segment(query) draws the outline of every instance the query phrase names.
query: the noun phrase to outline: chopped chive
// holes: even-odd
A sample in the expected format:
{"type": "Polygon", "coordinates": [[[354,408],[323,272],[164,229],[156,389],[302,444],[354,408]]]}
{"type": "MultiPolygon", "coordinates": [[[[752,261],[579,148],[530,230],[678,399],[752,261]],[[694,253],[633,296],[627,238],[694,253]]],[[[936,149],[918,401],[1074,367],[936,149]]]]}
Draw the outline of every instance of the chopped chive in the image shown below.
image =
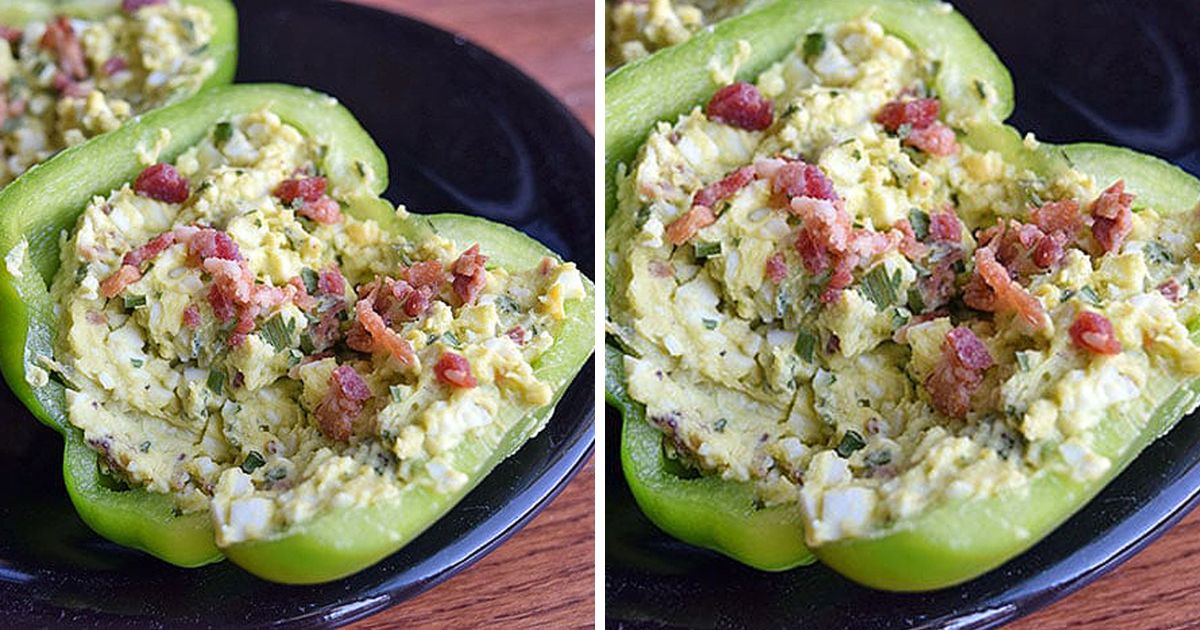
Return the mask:
{"type": "Polygon", "coordinates": [[[718,433],[722,433],[724,432],[728,422],[726,418],[719,418],[714,424],[714,430],[718,433]]]}
{"type": "Polygon", "coordinates": [[[866,297],[874,303],[881,311],[892,305],[897,300],[896,287],[888,276],[887,271],[882,265],[878,265],[869,271],[863,279],[862,284],[862,289],[866,297]]]}
{"type": "Polygon", "coordinates": [[[139,445],[138,450],[142,453],[148,453],[152,445],[151,441],[148,440],[143,442],[139,445]]]}
{"type": "Polygon", "coordinates": [[[835,450],[838,455],[843,458],[847,458],[853,453],[865,447],[866,444],[861,435],[853,430],[847,430],[843,435],[841,440],[835,450]]]}
{"type": "Polygon", "coordinates": [[[214,369],[209,372],[206,383],[209,390],[218,395],[222,394],[225,380],[225,376],[224,372],[214,369]]]}
{"type": "Polygon", "coordinates": [[[979,80],[975,80],[974,83],[977,92],[981,99],[986,100],[987,98],[987,92],[986,85],[983,81],[979,80]]]}
{"type": "Polygon", "coordinates": [[[233,133],[232,123],[225,121],[217,123],[215,127],[214,132],[214,138],[217,144],[223,144],[231,138],[233,133]]]}
{"type": "Polygon", "coordinates": [[[796,353],[800,358],[809,363],[813,363],[817,341],[816,336],[806,331],[799,331],[794,349],[796,353]]]}
{"type": "Polygon", "coordinates": [[[448,331],[442,334],[442,338],[445,343],[450,346],[456,348],[460,347],[460,341],[452,332],[448,331]]]}
{"type": "Polygon", "coordinates": [[[1015,354],[1015,357],[1019,368],[1022,372],[1026,372],[1030,370],[1031,364],[1028,352],[1020,351],[1015,354]]]}
{"type": "Polygon", "coordinates": [[[124,305],[126,310],[133,310],[140,307],[145,306],[147,301],[145,295],[127,294],[123,297],[124,305]]]}
{"type": "Polygon", "coordinates": [[[290,346],[292,334],[295,328],[295,320],[290,319],[285,322],[283,318],[282,314],[276,314],[264,324],[259,335],[274,348],[277,353],[287,350],[290,346]]]}
{"type": "Polygon", "coordinates": [[[289,350],[288,366],[289,368],[294,367],[302,361],[303,357],[303,353],[296,349],[289,350]]]}
{"type": "Polygon", "coordinates": [[[897,127],[896,131],[896,135],[899,139],[903,140],[908,138],[912,131],[912,123],[903,123],[897,127]]]}
{"type": "Polygon", "coordinates": [[[720,242],[711,242],[699,241],[694,244],[694,257],[699,260],[718,255],[722,252],[722,246],[720,242]]]}
{"type": "Polygon", "coordinates": [[[392,400],[397,403],[401,402],[403,397],[403,388],[398,385],[393,385],[389,387],[389,390],[392,400]]]}
{"type": "Polygon", "coordinates": [[[135,368],[141,368],[144,364],[144,360],[137,358],[131,358],[130,361],[131,365],[135,368]]]}
{"type": "Polygon", "coordinates": [[[930,225],[930,218],[928,214],[919,208],[914,207],[909,210],[909,218],[910,224],[917,239],[923,241],[928,237],[930,225]]]}
{"type": "Polygon", "coordinates": [[[247,455],[240,467],[243,472],[250,474],[255,470],[265,465],[265,460],[261,454],[252,450],[247,455]]]}
{"type": "Polygon", "coordinates": [[[272,469],[267,472],[265,476],[266,479],[272,481],[279,481],[287,476],[287,469],[281,466],[272,469]]]}
{"type": "Polygon", "coordinates": [[[870,466],[874,467],[883,466],[891,463],[892,455],[890,450],[879,450],[867,454],[864,461],[870,466]]]}
{"type": "Polygon", "coordinates": [[[1173,257],[1169,251],[1160,243],[1156,241],[1146,242],[1142,249],[1143,254],[1149,264],[1162,265],[1173,263],[1173,257]]]}
{"type": "Polygon", "coordinates": [[[311,295],[315,295],[318,291],[319,285],[319,277],[316,271],[310,268],[306,267],[301,269],[300,275],[307,292],[311,295]]]}
{"type": "Polygon", "coordinates": [[[708,330],[715,330],[718,325],[718,321],[713,319],[704,318],[702,321],[704,328],[708,330]]]}
{"type": "Polygon", "coordinates": [[[1101,298],[1093,288],[1089,286],[1084,286],[1079,291],[1079,295],[1081,299],[1094,306],[1099,306],[1102,302],[1101,298]]]}
{"type": "Polygon", "coordinates": [[[806,35],[802,45],[802,51],[803,57],[806,63],[811,63],[811,60],[823,54],[827,45],[825,34],[821,32],[813,32],[806,35]]]}

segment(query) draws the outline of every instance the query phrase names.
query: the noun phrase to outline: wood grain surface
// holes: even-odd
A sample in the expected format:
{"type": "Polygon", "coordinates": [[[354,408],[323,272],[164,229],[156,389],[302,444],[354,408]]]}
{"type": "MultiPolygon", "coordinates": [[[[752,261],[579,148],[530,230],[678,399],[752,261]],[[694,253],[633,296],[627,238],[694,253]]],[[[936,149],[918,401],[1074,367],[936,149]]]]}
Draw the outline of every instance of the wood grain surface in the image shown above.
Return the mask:
{"type": "MultiPolygon", "coordinates": [[[[357,623],[355,628],[475,628],[501,626],[515,628],[559,628],[592,627],[595,616],[595,556],[594,551],[595,475],[593,462],[588,465],[552,504],[513,538],[472,567],[422,595],[357,623]]],[[[461,35],[506,59],[540,82],[569,107],[591,129],[595,116],[595,70],[594,3],[580,0],[354,0],[415,17],[461,35]]]]}

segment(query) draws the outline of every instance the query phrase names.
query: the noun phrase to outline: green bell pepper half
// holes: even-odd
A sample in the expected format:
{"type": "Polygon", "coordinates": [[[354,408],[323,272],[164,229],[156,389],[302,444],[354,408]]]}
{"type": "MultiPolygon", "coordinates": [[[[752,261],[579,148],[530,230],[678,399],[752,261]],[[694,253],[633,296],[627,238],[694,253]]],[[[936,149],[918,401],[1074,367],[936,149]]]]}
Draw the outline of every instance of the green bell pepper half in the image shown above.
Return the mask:
{"type": "MultiPolygon", "coordinates": [[[[0,191],[0,252],[10,252],[24,237],[29,247],[16,276],[0,268],[0,370],[15,393],[38,419],[64,436],[63,476],[77,513],[98,533],[122,545],[140,549],[179,566],[198,566],[228,557],[252,573],[280,583],[313,583],[331,580],[359,571],[399,549],[440,517],[497,465],[546,424],[554,404],[518,419],[509,416],[513,427],[493,444],[467,439],[451,456],[457,469],[470,472],[470,482],[456,492],[438,494],[414,485],[403,488],[397,501],[329,512],[267,540],[243,542],[218,550],[208,513],[177,515],[168,496],[126,487],[100,471],[97,454],[83,442],[81,431],[68,423],[62,382],[33,388],[25,374],[40,356],[52,356],[56,322],[48,289],[59,264],[59,233],[70,229],[89,200],[132,181],[142,169],[134,148],[153,145],[163,127],[172,134],[159,159],[171,160],[203,139],[216,122],[266,107],[326,148],[321,167],[346,212],[360,219],[376,219],[383,228],[417,238],[433,229],[462,242],[478,242],[493,262],[510,269],[529,268],[553,253],[536,241],[508,227],[473,217],[450,214],[396,216],[391,204],[376,196],[387,187],[387,164],[384,155],[351,114],[333,98],[303,88],[267,84],[216,87],[190,99],[147,114],[135,122],[60,153],[0,191]],[[367,171],[370,194],[348,197],[342,192],[359,187],[361,169],[367,171]]],[[[594,288],[587,282],[588,297],[566,304],[566,319],[553,344],[533,365],[536,374],[556,392],[555,402],[594,350],[594,288]]]]}
{"type": "MultiPolygon", "coordinates": [[[[233,83],[237,62],[238,27],[236,11],[230,0],[180,0],[182,4],[204,9],[212,16],[215,28],[214,35],[205,53],[215,61],[216,67],[212,75],[206,80],[201,89],[233,83]]],[[[19,27],[30,22],[48,21],[58,14],[77,18],[96,19],[121,11],[121,0],[8,0],[0,8],[0,24],[19,27]]]]}
{"type": "MultiPolygon", "coordinates": [[[[872,7],[875,21],[941,63],[934,86],[946,109],[967,115],[981,106],[980,89],[987,89],[986,111],[959,130],[960,140],[978,149],[995,149],[1011,162],[1048,177],[1068,165],[1093,176],[1101,186],[1121,178],[1136,196],[1135,208],[1151,207],[1163,214],[1195,210],[1200,204],[1200,180],[1157,158],[1126,149],[1089,143],[1027,147],[1016,130],[1002,123],[1013,107],[1012,79],[991,50],[963,17],[924,0],[780,0],[762,9],[725,22],[690,41],[630,65],[611,75],[606,83],[607,98],[606,217],[616,211],[616,179],[619,165],[629,163],[657,120],[670,120],[706,100],[717,87],[702,69],[713,55],[724,55],[740,38],[750,42],[754,51],[737,76],[747,80],[790,51],[802,34],[855,16],[872,7]]],[[[1157,379],[1143,390],[1144,400],[1153,401],[1134,414],[1109,411],[1095,428],[1095,449],[1113,463],[1103,478],[1085,482],[1049,469],[1036,474],[1026,489],[979,500],[945,502],[871,537],[839,540],[810,550],[821,562],[859,583],[884,590],[917,591],[947,587],[981,575],[1028,549],[1088,502],[1142,450],[1200,404],[1200,379],[1157,379]]],[[[606,347],[606,394],[623,417],[621,452],[623,471],[639,506],[658,527],[681,540],[712,549],[758,569],[779,571],[807,561],[798,509],[756,508],[749,485],[686,474],[663,454],[660,433],[644,421],[644,407],[625,392],[621,345],[613,339],[606,347]]],[[[608,283],[607,295],[618,288],[608,283]]]]}

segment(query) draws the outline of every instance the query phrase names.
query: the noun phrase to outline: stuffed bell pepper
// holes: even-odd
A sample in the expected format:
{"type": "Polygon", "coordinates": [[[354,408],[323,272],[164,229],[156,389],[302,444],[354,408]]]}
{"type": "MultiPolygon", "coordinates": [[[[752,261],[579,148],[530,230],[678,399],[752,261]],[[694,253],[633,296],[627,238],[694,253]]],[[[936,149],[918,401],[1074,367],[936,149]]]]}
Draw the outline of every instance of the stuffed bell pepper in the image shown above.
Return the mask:
{"type": "Polygon", "coordinates": [[[10,386],[40,420],[63,434],[65,484],[81,517],[102,536],[186,567],[227,558],[265,579],[293,583],[323,582],[359,571],[406,544],[446,512],[494,467],[544,426],[562,392],[593,351],[593,288],[575,267],[511,228],[463,215],[414,215],[379,198],[388,177],[384,156],[350,113],[329,97],[292,86],[246,85],[215,88],[62,153],[0,191],[0,300],[0,365],[10,386]]]}
{"type": "Polygon", "coordinates": [[[232,82],[236,63],[237,18],[229,0],[9,0],[0,5],[0,187],[61,150],[99,134],[111,131],[138,115],[192,95],[207,87],[232,82]]]}
{"type": "Polygon", "coordinates": [[[1003,124],[1014,103],[1010,75],[968,23],[947,4],[920,0],[780,0],[611,74],[607,87],[607,391],[624,420],[620,452],[625,476],[640,507],[663,531],[762,569],[783,570],[816,558],[855,581],[886,590],[925,590],[960,583],[998,566],[1036,543],[1093,497],[1146,446],[1196,407],[1200,394],[1200,349],[1193,334],[1200,311],[1200,182],[1164,161],[1123,149],[1091,144],[1050,146],[1003,124]]]}

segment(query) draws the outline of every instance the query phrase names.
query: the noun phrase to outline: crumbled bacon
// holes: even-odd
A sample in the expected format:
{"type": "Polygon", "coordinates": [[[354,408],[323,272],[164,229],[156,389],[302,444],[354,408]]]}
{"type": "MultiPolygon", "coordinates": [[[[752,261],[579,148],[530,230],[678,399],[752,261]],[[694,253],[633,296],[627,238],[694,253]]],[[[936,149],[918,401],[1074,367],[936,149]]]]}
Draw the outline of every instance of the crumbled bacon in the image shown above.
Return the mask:
{"type": "Polygon", "coordinates": [[[1171,278],[1157,286],[1157,290],[1170,301],[1176,303],[1182,300],[1183,296],[1183,287],[1175,278],[1171,278]]]}
{"type": "Polygon", "coordinates": [[[82,46],[68,17],[63,15],[58,15],[48,24],[39,44],[41,48],[53,51],[58,56],[58,65],[67,76],[75,80],[82,80],[88,77],[86,62],[82,46]]]}
{"type": "Polygon", "coordinates": [[[124,57],[118,55],[110,58],[102,65],[102,69],[105,75],[112,77],[111,76],[128,69],[129,66],[124,57]]]}
{"type": "Polygon", "coordinates": [[[122,10],[127,13],[132,13],[144,7],[166,4],[166,0],[122,0],[122,10]]]}
{"type": "Polygon", "coordinates": [[[330,440],[345,442],[352,436],[353,422],[360,414],[365,404],[371,397],[370,389],[357,371],[347,365],[341,365],[334,369],[329,380],[329,390],[313,411],[321,433],[330,440]]]}
{"type": "Polygon", "coordinates": [[[1048,269],[1059,261],[1064,254],[1064,246],[1067,240],[1066,232],[1059,231],[1051,234],[1043,235],[1036,244],[1031,254],[1031,260],[1038,267],[1042,269],[1048,269]]]}
{"type": "Polygon", "coordinates": [[[328,296],[343,297],[345,292],[346,280],[336,265],[332,265],[319,273],[317,287],[319,294],[328,296]]]}
{"type": "Polygon", "coordinates": [[[477,386],[477,382],[471,370],[470,364],[466,358],[453,352],[444,352],[435,365],[434,369],[437,379],[443,383],[457,388],[472,388],[477,386]]]}
{"type": "Polygon", "coordinates": [[[81,98],[85,97],[94,89],[90,81],[77,81],[71,78],[66,73],[60,72],[56,72],[52,78],[52,85],[63,97],[81,98]]]}
{"type": "Polygon", "coordinates": [[[1070,337],[1075,345],[1080,348],[1096,354],[1109,355],[1118,354],[1121,350],[1121,344],[1116,338],[1112,324],[1108,319],[1097,313],[1089,311],[1081,311],[1077,315],[1069,330],[1070,337]]]}
{"type": "Polygon", "coordinates": [[[161,163],[146,168],[140,173],[135,181],[133,188],[137,194],[168,203],[184,203],[190,194],[189,183],[186,177],[182,176],[172,165],[161,163]]]}
{"type": "Polygon", "coordinates": [[[172,232],[163,232],[143,245],[125,254],[123,258],[122,264],[140,268],[142,264],[156,257],[172,245],[175,241],[175,234],[172,232]]]}
{"type": "Polygon", "coordinates": [[[207,297],[210,306],[216,318],[222,322],[228,322],[234,319],[237,313],[236,306],[232,297],[229,293],[221,289],[215,284],[210,286],[207,297]]]}
{"type": "Polygon", "coordinates": [[[465,306],[474,303],[486,285],[487,280],[485,266],[488,257],[480,253],[478,244],[474,244],[459,257],[452,265],[453,277],[452,287],[455,293],[465,306]]]}
{"type": "Polygon", "coordinates": [[[982,382],[984,372],[993,365],[993,359],[985,344],[968,328],[960,326],[949,331],[942,345],[942,360],[931,370],[924,383],[935,409],[946,416],[964,418],[970,410],[971,397],[982,382]]]}
{"type": "Polygon", "coordinates": [[[701,229],[715,223],[716,217],[712,210],[706,206],[697,205],[692,207],[684,214],[670,223],[665,231],[668,240],[672,245],[679,246],[687,242],[701,229]]]}
{"type": "Polygon", "coordinates": [[[849,216],[839,201],[833,202],[805,196],[791,198],[790,210],[801,218],[803,225],[797,232],[794,245],[808,273],[816,275],[832,269],[830,277],[820,298],[825,303],[836,302],[841,290],[853,283],[853,269],[901,243],[903,236],[901,232],[895,231],[883,234],[864,229],[854,229],[849,216]]]}
{"type": "Polygon", "coordinates": [[[184,326],[190,329],[194,329],[199,327],[201,323],[201,315],[198,307],[194,304],[190,304],[185,309],[183,313],[182,320],[184,326]]]}
{"type": "Polygon", "coordinates": [[[929,236],[934,242],[953,243],[959,243],[962,238],[962,224],[954,212],[953,208],[947,207],[946,210],[930,213],[929,236]]]}
{"type": "Polygon", "coordinates": [[[1039,207],[1035,208],[1031,211],[1031,217],[1033,221],[1043,232],[1050,234],[1057,232],[1062,232],[1069,236],[1073,236],[1082,225],[1083,221],[1079,209],[1079,205],[1077,201],[1070,199],[1046,203],[1039,207]]]}
{"type": "Polygon", "coordinates": [[[306,201],[296,212],[301,216],[309,218],[318,223],[328,225],[340,223],[343,219],[343,215],[338,202],[327,196],[311,202],[306,201]]]}
{"type": "Polygon", "coordinates": [[[212,258],[221,260],[238,261],[243,259],[238,246],[227,233],[211,228],[204,227],[192,232],[190,236],[182,236],[179,228],[175,230],[177,240],[186,241],[188,245],[189,260],[191,264],[199,266],[206,260],[212,258]]]}
{"type": "Polygon", "coordinates": [[[406,270],[405,278],[414,288],[429,287],[437,292],[447,280],[447,274],[441,263],[435,260],[417,262],[406,270]]]}
{"type": "MultiPolygon", "coordinates": [[[[416,360],[416,356],[410,343],[402,338],[393,330],[387,326],[381,316],[375,311],[371,300],[360,300],[355,306],[356,321],[370,337],[370,352],[385,352],[406,366],[412,365],[416,360]]],[[[357,348],[361,351],[362,345],[357,348]]]]}
{"type": "Polygon", "coordinates": [[[524,345],[526,342],[526,332],[522,326],[516,325],[505,333],[506,336],[518,345],[524,345]]]}
{"type": "Polygon", "coordinates": [[[760,131],[769,127],[773,121],[773,103],[763,96],[755,86],[744,82],[737,82],[721,88],[712,96],[705,109],[706,115],[711,119],[738,128],[753,131],[760,131]]]}
{"type": "Polygon", "coordinates": [[[737,169],[720,180],[704,187],[693,196],[691,204],[714,208],[715,204],[730,197],[755,179],[756,171],[754,166],[744,166],[737,169]]]}
{"type": "Polygon", "coordinates": [[[19,43],[23,37],[23,32],[21,29],[15,28],[0,24],[0,38],[6,41],[11,45],[15,45],[19,43]]]}
{"type": "Polygon", "coordinates": [[[799,160],[789,160],[775,170],[771,178],[771,187],[777,201],[786,207],[793,198],[804,197],[833,202],[839,198],[831,181],[818,166],[809,164],[799,160]]]}
{"type": "Polygon", "coordinates": [[[908,219],[902,219],[895,224],[893,229],[901,234],[901,239],[898,246],[899,251],[907,258],[912,261],[919,260],[924,257],[929,253],[929,247],[922,243],[918,240],[910,222],[908,219]]]}
{"type": "Polygon", "coordinates": [[[1092,234],[1104,253],[1116,251],[1132,230],[1132,212],[1131,208],[1134,195],[1125,192],[1124,180],[1118,180],[1103,192],[1090,206],[1090,213],[1093,217],[1092,234]]]}
{"type": "Polygon", "coordinates": [[[882,125],[887,131],[895,133],[902,125],[908,125],[913,129],[924,129],[936,122],[940,109],[940,103],[937,99],[929,98],[887,102],[875,117],[875,121],[882,125]]]}
{"type": "Polygon", "coordinates": [[[978,310],[994,312],[1013,312],[1034,330],[1038,330],[1047,324],[1047,316],[1040,302],[1010,276],[1008,270],[997,260],[992,244],[975,250],[975,274],[964,290],[964,302],[969,306],[978,310]]]}
{"type": "Polygon", "coordinates": [[[945,156],[952,155],[958,152],[960,148],[953,130],[939,122],[924,128],[914,128],[904,140],[904,143],[934,156],[945,156]]]}
{"type": "Polygon", "coordinates": [[[310,295],[302,279],[298,277],[293,277],[288,280],[288,285],[294,288],[293,303],[299,308],[304,311],[310,311],[318,306],[320,302],[316,297],[310,295]]]}
{"type": "Polygon", "coordinates": [[[953,257],[940,260],[931,267],[929,275],[918,280],[917,289],[925,312],[936,311],[950,302],[954,296],[956,288],[956,274],[954,270],[954,264],[961,258],[961,253],[957,253],[953,257]]]}
{"type": "Polygon", "coordinates": [[[778,284],[787,278],[788,270],[783,253],[776,253],[767,259],[765,266],[765,272],[767,277],[773,282],[778,284]]]}
{"type": "Polygon", "coordinates": [[[285,180],[276,186],[272,194],[286,204],[290,205],[298,199],[307,202],[315,202],[325,195],[327,184],[327,178],[320,176],[301,178],[293,178],[285,180]]]}
{"type": "Polygon", "coordinates": [[[139,280],[142,274],[137,267],[130,265],[122,265],[119,269],[103,281],[100,285],[100,292],[103,297],[108,298],[112,298],[119,294],[129,285],[139,280]]]}

